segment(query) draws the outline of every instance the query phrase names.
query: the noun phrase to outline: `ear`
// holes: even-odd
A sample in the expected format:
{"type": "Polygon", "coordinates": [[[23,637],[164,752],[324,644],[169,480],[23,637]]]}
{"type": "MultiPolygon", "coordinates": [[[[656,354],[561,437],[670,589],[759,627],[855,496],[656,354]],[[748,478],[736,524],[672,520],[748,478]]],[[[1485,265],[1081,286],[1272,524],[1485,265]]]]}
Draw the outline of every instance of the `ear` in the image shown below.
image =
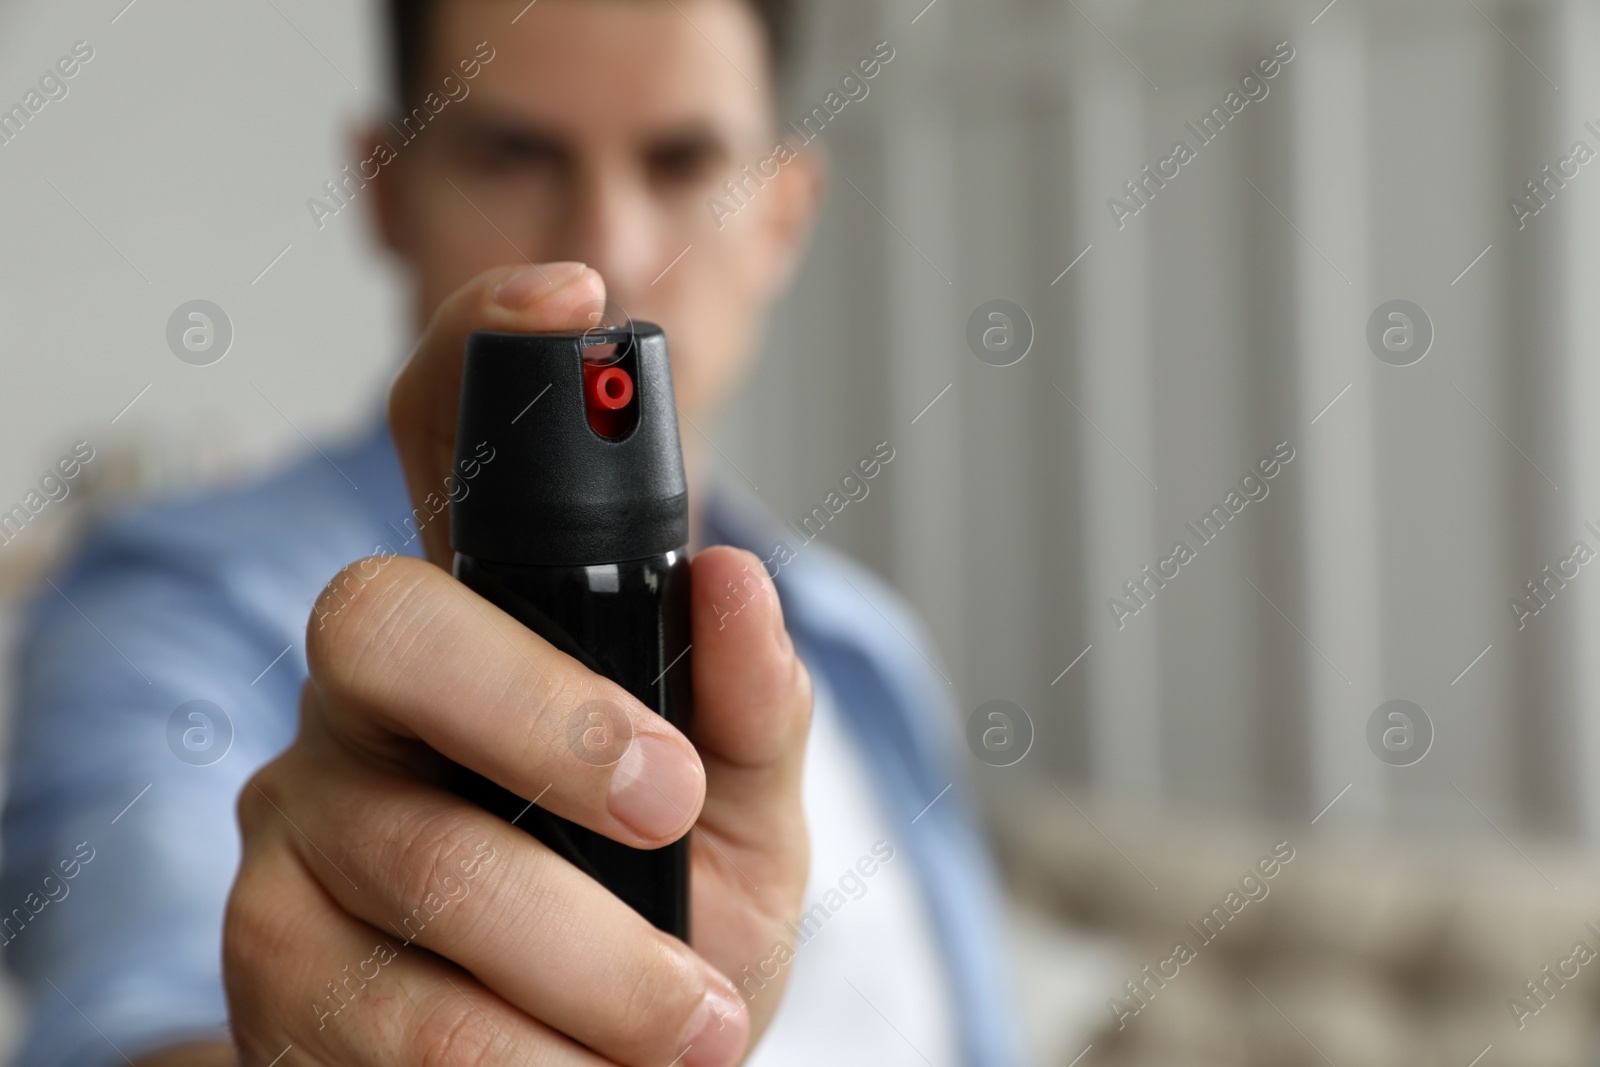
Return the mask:
{"type": "Polygon", "coordinates": [[[827,157],[819,144],[802,147],[791,161],[782,166],[766,201],[767,210],[761,219],[762,237],[768,248],[767,295],[769,299],[787,288],[806,250],[826,189],[829,171],[827,157]]]}
{"type": "MultiPolygon", "coordinates": [[[[403,191],[404,177],[399,171],[401,160],[397,159],[378,167],[378,175],[367,182],[368,220],[380,244],[403,261],[409,259],[413,242],[408,223],[411,214],[405,210],[403,191]]],[[[355,131],[351,134],[352,158],[363,161],[373,157],[376,147],[386,142],[391,132],[387,126],[375,124],[355,131]]]]}

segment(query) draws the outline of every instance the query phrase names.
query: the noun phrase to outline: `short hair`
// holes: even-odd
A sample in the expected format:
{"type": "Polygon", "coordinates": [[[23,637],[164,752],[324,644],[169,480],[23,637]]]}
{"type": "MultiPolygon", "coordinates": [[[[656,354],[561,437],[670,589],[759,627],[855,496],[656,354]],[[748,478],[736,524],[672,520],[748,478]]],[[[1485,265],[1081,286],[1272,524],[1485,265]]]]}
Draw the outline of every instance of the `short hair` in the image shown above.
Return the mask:
{"type": "MultiPolygon", "coordinates": [[[[433,10],[442,0],[385,0],[391,61],[391,87],[396,103],[403,112],[417,98],[433,10]]],[[[744,0],[760,22],[769,61],[774,99],[780,96],[793,62],[796,45],[795,35],[798,0],[744,0]]]]}

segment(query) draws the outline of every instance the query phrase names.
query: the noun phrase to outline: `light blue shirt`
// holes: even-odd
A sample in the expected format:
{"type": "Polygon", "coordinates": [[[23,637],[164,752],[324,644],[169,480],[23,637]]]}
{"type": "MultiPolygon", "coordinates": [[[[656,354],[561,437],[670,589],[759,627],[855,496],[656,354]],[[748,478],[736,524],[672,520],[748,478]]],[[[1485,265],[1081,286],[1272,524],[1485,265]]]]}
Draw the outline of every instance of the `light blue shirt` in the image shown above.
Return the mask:
{"type": "MultiPolygon", "coordinates": [[[[220,934],[225,901],[240,857],[233,803],[249,776],[292,742],[306,669],[303,636],[313,599],[343,564],[380,552],[420,553],[405,521],[411,507],[389,435],[382,429],[345,448],[327,450],[256,483],[147,507],[104,524],[35,605],[18,652],[16,724],[3,829],[5,872],[0,878],[0,951],[31,997],[31,1019],[18,1062],[34,1067],[117,1065],[174,1039],[225,1035],[227,1014],[220,974],[220,934]],[[227,716],[213,733],[180,706],[209,701],[227,716]]],[[[1014,1064],[1016,1035],[1000,941],[999,900],[962,783],[957,731],[946,684],[933,675],[921,627],[892,591],[862,569],[732,498],[717,498],[704,512],[710,540],[745,547],[767,560],[780,539],[798,552],[776,577],[789,627],[807,667],[824,677],[869,767],[897,838],[912,858],[958,1005],[962,1061],[974,1065],[1014,1064]]]]}

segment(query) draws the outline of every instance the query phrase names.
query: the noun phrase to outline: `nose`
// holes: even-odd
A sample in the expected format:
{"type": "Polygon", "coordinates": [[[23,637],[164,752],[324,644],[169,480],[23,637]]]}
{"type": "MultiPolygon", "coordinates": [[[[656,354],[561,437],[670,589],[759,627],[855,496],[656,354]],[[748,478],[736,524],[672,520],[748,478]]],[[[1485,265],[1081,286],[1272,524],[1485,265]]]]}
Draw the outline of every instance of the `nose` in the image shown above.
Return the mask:
{"type": "Polygon", "coordinates": [[[652,207],[646,184],[630,175],[624,167],[596,166],[580,178],[567,226],[570,255],[598,270],[605,280],[611,302],[632,313],[631,303],[640,301],[665,263],[661,258],[661,221],[652,207]]]}

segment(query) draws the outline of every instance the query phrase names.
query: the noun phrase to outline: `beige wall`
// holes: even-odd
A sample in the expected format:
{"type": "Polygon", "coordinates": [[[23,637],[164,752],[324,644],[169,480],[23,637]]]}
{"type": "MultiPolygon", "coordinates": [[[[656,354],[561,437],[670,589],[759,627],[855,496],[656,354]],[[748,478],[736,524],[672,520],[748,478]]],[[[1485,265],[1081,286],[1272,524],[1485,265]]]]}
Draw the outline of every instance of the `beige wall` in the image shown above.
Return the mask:
{"type": "Polygon", "coordinates": [[[1001,697],[1026,707],[1039,729],[1036,749],[1015,769],[976,768],[998,804],[1012,775],[1086,783],[1102,800],[1307,820],[1350,785],[1323,824],[1424,833],[1596,835],[1594,615],[1600,584],[1586,569],[1520,632],[1507,602],[1581,538],[1600,550],[1596,457],[1594,301],[1600,170],[1586,166],[1521,233],[1506,202],[1579,139],[1600,150],[1599,30],[1594,2],[1440,4],[1389,0],[1318,3],[942,3],[911,25],[920,3],[832,5],[822,34],[837,66],[865,41],[892,39],[901,57],[829,135],[840,180],[802,291],[778,329],[774,358],[730,429],[728,450],[775,501],[799,515],[861,447],[889,436],[903,456],[876,496],[839,525],[839,539],[885,570],[931,618],[964,709],[1001,697]],[[1282,440],[1297,458],[1148,608],[1119,630],[1106,604],[1282,440]],[[1281,39],[1296,57],[1121,230],[1106,202],[1170,147],[1281,39]],[[981,365],[963,342],[967,315],[995,296],[1023,305],[1038,331],[1032,354],[1007,370],[981,365]],[[1364,739],[1368,716],[1396,697],[1420,704],[1436,726],[1436,743],[1422,763],[1401,770],[1378,762],[1364,739]],[[1366,345],[1367,320],[1380,303],[1398,296],[1422,305],[1436,328],[1432,352],[1410,368],[1381,364],[1366,345]],[[954,387],[914,426],[910,420],[949,383],[954,387]]]}

